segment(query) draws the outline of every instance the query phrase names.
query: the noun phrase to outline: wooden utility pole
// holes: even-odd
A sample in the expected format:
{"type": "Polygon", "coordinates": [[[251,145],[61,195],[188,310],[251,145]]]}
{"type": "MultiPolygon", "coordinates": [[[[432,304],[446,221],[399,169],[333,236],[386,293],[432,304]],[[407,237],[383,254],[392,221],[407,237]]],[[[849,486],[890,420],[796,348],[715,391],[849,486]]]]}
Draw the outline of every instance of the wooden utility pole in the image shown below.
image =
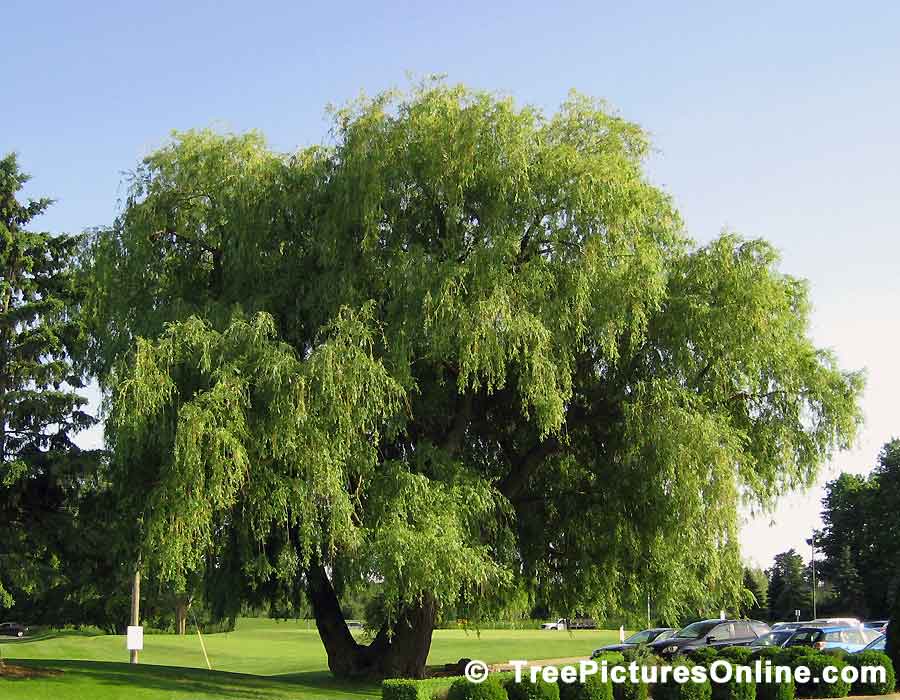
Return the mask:
{"type": "MultiPolygon", "coordinates": [[[[131,620],[130,625],[136,627],[140,625],[140,583],[141,579],[139,562],[135,569],[133,577],[132,588],[131,620]]],[[[130,652],[130,664],[139,664],[139,651],[133,648],[130,652]]]]}

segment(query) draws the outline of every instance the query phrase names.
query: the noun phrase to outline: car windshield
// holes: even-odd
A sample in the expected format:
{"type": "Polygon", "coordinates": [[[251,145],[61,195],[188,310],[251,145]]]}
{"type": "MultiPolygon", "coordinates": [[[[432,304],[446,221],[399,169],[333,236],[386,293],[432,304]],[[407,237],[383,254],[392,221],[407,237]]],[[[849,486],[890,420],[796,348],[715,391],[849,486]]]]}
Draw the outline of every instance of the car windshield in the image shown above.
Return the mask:
{"type": "Polygon", "coordinates": [[[756,646],[780,646],[792,633],[788,631],[774,631],[763,635],[758,638],[755,643],[756,646]]]}
{"type": "Polygon", "coordinates": [[[652,640],[655,636],[655,632],[651,630],[643,630],[643,631],[633,634],[625,640],[625,643],[634,644],[638,644],[645,643],[652,640]]]}
{"type": "Polygon", "coordinates": [[[886,635],[881,635],[865,647],[866,650],[884,651],[886,647],[886,635]]]}
{"type": "Polygon", "coordinates": [[[714,621],[712,622],[704,621],[693,623],[680,630],[674,637],[684,639],[698,639],[704,636],[720,623],[714,621]]]}
{"type": "Polygon", "coordinates": [[[790,641],[791,644],[807,644],[815,642],[824,634],[819,630],[808,630],[799,630],[793,635],[790,641]]]}

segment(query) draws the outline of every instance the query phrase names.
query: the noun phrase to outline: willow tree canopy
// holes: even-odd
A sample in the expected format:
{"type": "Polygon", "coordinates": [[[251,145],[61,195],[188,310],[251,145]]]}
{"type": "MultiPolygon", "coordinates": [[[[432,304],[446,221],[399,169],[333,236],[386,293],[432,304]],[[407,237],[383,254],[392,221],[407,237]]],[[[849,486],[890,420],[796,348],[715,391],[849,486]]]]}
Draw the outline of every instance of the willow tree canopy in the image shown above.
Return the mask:
{"type": "Polygon", "coordinates": [[[765,508],[788,489],[810,484],[828,453],[853,440],[862,376],[844,371],[808,338],[808,285],[779,271],[773,246],[727,233],[703,246],[690,241],[669,197],[649,182],[641,167],[649,146],[645,133],[598,102],[573,94],[553,116],[487,93],[429,83],[406,94],[387,93],[335,112],[331,144],[286,155],[271,152],[260,136],[182,132],[138,167],[121,217],[95,244],[97,359],[111,397],[110,437],[121,481],[133,485],[146,566],[173,581],[202,568],[223,600],[310,595],[334,671],[420,673],[435,617],[449,605],[473,618],[505,606],[539,600],[560,611],[611,613],[643,606],[650,591],[659,617],[731,605],[742,595],[736,516],[742,499],[765,508]],[[372,580],[382,582],[383,600],[370,621],[379,632],[368,649],[353,642],[334,607],[334,590],[372,580]]]}

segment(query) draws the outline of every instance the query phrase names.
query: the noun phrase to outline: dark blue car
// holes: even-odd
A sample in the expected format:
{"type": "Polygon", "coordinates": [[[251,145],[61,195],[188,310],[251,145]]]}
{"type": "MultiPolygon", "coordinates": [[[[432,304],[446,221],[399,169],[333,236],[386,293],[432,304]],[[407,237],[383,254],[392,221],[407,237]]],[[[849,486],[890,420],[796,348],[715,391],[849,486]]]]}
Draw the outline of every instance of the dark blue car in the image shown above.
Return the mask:
{"type": "Polygon", "coordinates": [[[678,630],[675,628],[662,627],[656,628],[645,629],[630,636],[621,643],[608,645],[594,650],[592,656],[595,657],[604,652],[619,652],[636,647],[642,644],[648,644],[652,642],[665,640],[671,638],[678,630]]]}

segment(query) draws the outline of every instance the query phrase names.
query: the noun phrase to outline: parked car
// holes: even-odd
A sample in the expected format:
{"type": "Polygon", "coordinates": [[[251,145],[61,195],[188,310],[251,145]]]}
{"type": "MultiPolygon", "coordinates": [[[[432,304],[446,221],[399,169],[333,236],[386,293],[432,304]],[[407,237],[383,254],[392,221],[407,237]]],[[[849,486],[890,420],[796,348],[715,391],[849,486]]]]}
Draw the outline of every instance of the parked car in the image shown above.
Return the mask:
{"type": "Polygon", "coordinates": [[[887,627],[890,620],[876,620],[874,621],[867,621],[863,623],[864,627],[874,630],[881,633],[886,633],[887,627]]]}
{"type": "Polygon", "coordinates": [[[590,618],[583,617],[581,618],[559,618],[555,621],[548,622],[541,624],[541,629],[546,630],[560,630],[591,629],[596,629],[596,622],[590,618]]]}
{"type": "Polygon", "coordinates": [[[29,628],[19,623],[9,622],[0,623],[0,636],[11,636],[21,638],[27,634],[29,628]]]}
{"type": "Polygon", "coordinates": [[[836,617],[834,618],[817,618],[806,624],[806,626],[840,626],[861,627],[862,623],[859,619],[847,617],[836,617]]]}
{"type": "Polygon", "coordinates": [[[560,618],[555,621],[548,622],[541,624],[541,630],[562,630],[566,629],[566,622],[565,618],[560,618]]]}
{"type": "Polygon", "coordinates": [[[580,617],[567,620],[567,629],[597,629],[597,625],[596,621],[588,617],[580,617]]]}
{"type": "Polygon", "coordinates": [[[670,638],[677,633],[678,629],[674,628],[661,627],[645,629],[630,636],[621,643],[604,646],[594,650],[592,657],[596,656],[603,652],[620,652],[637,646],[643,644],[647,644],[657,641],[663,641],[670,638]]]}
{"type": "Polygon", "coordinates": [[[799,629],[794,634],[784,645],[785,647],[802,646],[809,646],[819,650],[831,648],[839,648],[851,652],[862,651],[878,634],[861,626],[849,625],[833,625],[831,626],[810,626],[799,629]]]}
{"type": "Polygon", "coordinates": [[[808,621],[804,621],[800,622],[777,622],[772,625],[771,628],[773,631],[780,630],[788,630],[793,631],[805,626],[808,626],[812,623],[808,621]]]}
{"type": "Polygon", "coordinates": [[[669,657],[690,652],[704,647],[747,646],[771,630],[765,623],[753,620],[722,619],[709,619],[693,623],[680,630],[669,639],[651,643],[650,648],[657,654],[664,657],[669,657]]]}
{"type": "Polygon", "coordinates": [[[778,628],[780,629],[773,629],[770,632],[759,637],[748,646],[753,648],[758,648],[772,646],[781,647],[792,637],[795,631],[794,629],[778,628]]]}

